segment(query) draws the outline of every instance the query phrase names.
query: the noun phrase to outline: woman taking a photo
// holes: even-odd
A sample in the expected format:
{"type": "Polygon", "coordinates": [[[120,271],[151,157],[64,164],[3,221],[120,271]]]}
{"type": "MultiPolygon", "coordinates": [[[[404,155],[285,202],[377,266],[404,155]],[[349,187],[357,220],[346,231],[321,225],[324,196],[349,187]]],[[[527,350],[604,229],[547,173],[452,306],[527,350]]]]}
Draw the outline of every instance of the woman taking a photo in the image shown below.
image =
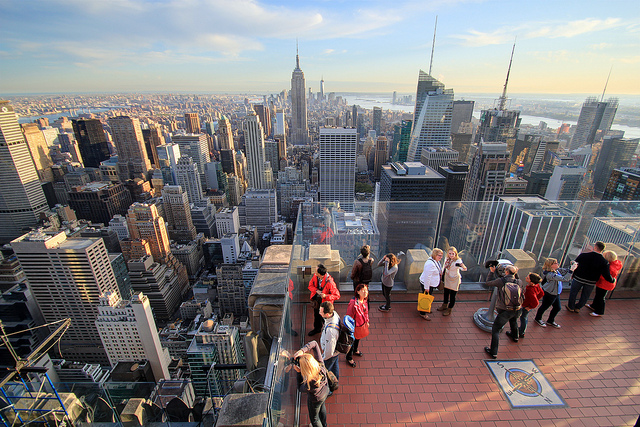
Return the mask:
{"type": "Polygon", "coordinates": [[[451,246],[448,251],[446,260],[443,267],[444,275],[444,296],[443,303],[437,310],[442,312],[443,316],[448,316],[450,315],[455,304],[455,300],[461,281],[461,275],[460,271],[467,271],[467,268],[458,256],[457,248],[451,246]]]}
{"type": "Polygon", "coordinates": [[[394,285],[394,278],[398,271],[399,259],[393,254],[389,252],[378,264],[378,266],[384,266],[381,279],[382,279],[382,291],[384,298],[385,296],[386,303],[378,308],[381,312],[387,312],[391,310],[390,293],[394,285]]]}
{"type": "Polygon", "coordinates": [[[347,310],[347,315],[352,317],[355,322],[354,341],[352,347],[346,355],[347,363],[352,367],[356,367],[356,363],[353,359],[353,354],[360,357],[364,356],[362,352],[358,350],[360,340],[369,334],[369,313],[367,296],[368,298],[368,288],[366,284],[362,283],[357,285],[354,298],[350,300],[347,310]]]}
{"type": "Polygon", "coordinates": [[[320,347],[316,341],[311,341],[293,355],[294,367],[298,374],[298,381],[300,392],[307,392],[307,404],[311,426],[316,427],[327,427],[325,402],[329,394],[328,374],[323,362],[320,347]]]}

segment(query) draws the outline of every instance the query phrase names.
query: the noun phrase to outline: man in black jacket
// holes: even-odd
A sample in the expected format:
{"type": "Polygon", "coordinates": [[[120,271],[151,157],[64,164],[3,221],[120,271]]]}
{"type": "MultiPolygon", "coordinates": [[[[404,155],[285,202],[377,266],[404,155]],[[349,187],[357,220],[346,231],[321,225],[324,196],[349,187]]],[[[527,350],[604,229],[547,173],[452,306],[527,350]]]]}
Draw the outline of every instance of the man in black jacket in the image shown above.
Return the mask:
{"type": "Polygon", "coordinates": [[[593,252],[580,253],[575,260],[577,266],[573,272],[571,287],[567,306],[567,310],[574,313],[578,313],[580,309],[586,304],[597,281],[602,276],[606,281],[614,283],[614,280],[610,273],[609,264],[601,254],[605,247],[603,242],[598,241],[594,245],[593,252]],[[581,290],[581,294],[578,303],[576,304],[577,295],[581,290]]]}

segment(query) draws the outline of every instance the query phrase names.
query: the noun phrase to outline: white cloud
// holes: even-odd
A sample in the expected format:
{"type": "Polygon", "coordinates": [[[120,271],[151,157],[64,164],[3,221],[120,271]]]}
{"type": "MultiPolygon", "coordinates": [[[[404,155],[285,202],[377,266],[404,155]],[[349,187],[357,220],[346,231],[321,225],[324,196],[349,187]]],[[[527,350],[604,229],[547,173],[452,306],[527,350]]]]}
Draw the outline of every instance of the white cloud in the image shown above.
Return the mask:
{"type": "Polygon", "coordinates": [[[594,18],[587,18],[585,19],[567,22],[553,22],[549,23],[541,22],[530,22],[515,26],[507,26],[496,29],[490,32],[483,32],[471,29],[465,34],[453,35],[450,37],[461,40],[463,45],[474,46],[474,47],[507,43],[513,41],[516,37],[525,39],[544,38],[554,39],[555,38],[572,38],[584,34],[608,29],[625,25],[620,18],[607,18],[603,20],[594,18]]]}

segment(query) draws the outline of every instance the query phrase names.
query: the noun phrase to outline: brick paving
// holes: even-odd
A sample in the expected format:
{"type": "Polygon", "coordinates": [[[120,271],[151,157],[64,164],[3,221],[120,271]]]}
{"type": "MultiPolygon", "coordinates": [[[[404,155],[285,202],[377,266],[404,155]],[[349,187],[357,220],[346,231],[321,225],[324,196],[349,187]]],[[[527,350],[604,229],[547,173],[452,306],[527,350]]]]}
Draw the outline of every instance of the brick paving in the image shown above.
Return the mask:
{"type": "MultiPolygon", "coordinates": [[[[376,310],[382,295],[373,294],[371,304],[371,334],[359,344],[364,357],[355,359],[358,367],[352,369],[341,356],[340,389],[327,400],[328,425],[332,427],[373,425],[382,427],[435,425],[446,426],[633,426],[640,415],[640,300],[608,300],[606,315],[600,318],[590,317],[585,307],[580,314],[569,313],[564,307],[556,320],[563,328],[539,327],[533,320],[535,313],[530,313],[527,334],[517,343],[513,343],[502,333],[498,359],[532,359],[566,402],[568,407],[544,409],[512,409],[483,361],[487,356],[482,349],[490,343],[490,334],[479,329],[473,322],[473,314],[479,308],[488,306],[487,302],[458,302],[451,316],[445,317],[435,310],[442,297],[437,295],[430,323],[417,316],[416,302],[394,302],[391,313],[382,313],[376,310]]],[[[303,399],[300,426],[308,425],[306,406],[303,399]]],[[[344,314],[347,305],[339,302],[336,306],[339,314],[344,314]]],[[[307,313],[307,325],[311,325],[311,313],[307,313]]]]}

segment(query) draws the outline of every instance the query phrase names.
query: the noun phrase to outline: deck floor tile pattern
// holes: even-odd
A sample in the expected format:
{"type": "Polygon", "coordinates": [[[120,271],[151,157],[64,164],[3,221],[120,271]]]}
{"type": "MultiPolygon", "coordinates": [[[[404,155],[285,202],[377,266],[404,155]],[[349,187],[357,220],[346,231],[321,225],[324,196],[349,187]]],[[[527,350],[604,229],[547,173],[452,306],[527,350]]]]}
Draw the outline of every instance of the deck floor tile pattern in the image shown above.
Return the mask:
{"type": "MultiPolygon", "coordinates": [[[[442,295],[435,297],[431,322],[418,317],[415,302],[396,302],[389,313],[381,313],[376,309],[383,297],[373,294],[370,306],[371,334],[359,344],[364,357],[355,357],[356,369],[347,365],[343,355],[340,361],[340,388],[327,401],[328,425],[332,427],[363,426],[510,426],[633,426],[640,415],[640,300],[608,300],[606,316],[596,318],[589,316],[586,307],[578,314],[570,313],[564,308],[555,319],[563,328],[539,327],[533,320],[535,312],[530,313],[527,334],[517,343],[511,342],[503,332],[500,343],[498,359],[532,359],[566,402],[568,407],[560,408],[512,409],[483,361],[487,355],[482,348],[490,344],[490,334],[479,329],[473,322],[473,313],[489,303],[477,302],[457,302],[451,316],[444,317],[434,309],[441,304],[442,295]]],[[[303,396],[300,425],[307,426],[309,421],[303,396]]],[[[335,306],[341,316],[346,310],[346,303],[339,303],[335,306]]],[[[312,325],[312,313],[307,313],[307,325],[312,325]]]]}

